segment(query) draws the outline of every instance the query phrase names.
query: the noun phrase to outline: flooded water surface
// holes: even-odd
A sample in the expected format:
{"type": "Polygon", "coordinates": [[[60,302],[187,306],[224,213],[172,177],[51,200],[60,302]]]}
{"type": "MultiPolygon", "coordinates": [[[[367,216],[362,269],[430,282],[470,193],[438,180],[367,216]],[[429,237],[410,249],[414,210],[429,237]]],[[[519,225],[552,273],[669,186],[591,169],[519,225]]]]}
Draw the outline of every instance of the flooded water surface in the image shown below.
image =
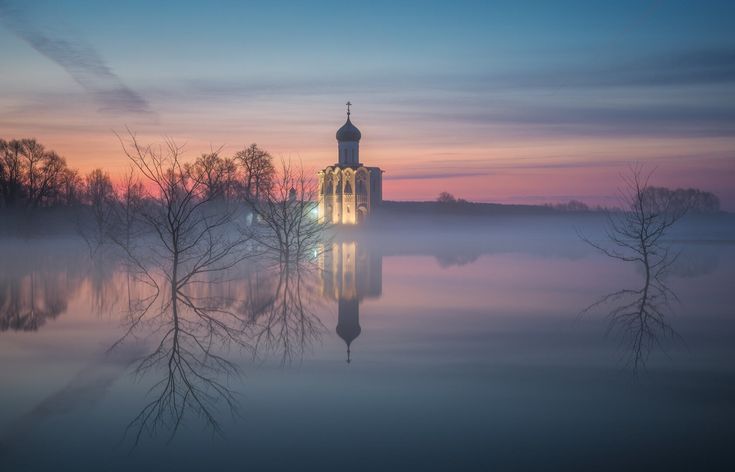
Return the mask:
{"type": "Polygon", "coordinates": [[[86,245],[72,237],[3,240],[0,282],[0,469],[4,470],[365,470],[548,470],[735,470],[731,447],[735,434],[735,227],[728,219],[705,232],[692,223],[673,235],[671,244],[680,254],[661,283],[647,284],[641,267],[608,258],[580,240],[573,225],[519,220],[469,229],[416,230],[344,232],[322,245],[308,265],[285,268],[265,259],[245,260],[225,273],[208,276],[172,297],[164,272],[138,268],[111,253],[91,259],[86,245]]]}

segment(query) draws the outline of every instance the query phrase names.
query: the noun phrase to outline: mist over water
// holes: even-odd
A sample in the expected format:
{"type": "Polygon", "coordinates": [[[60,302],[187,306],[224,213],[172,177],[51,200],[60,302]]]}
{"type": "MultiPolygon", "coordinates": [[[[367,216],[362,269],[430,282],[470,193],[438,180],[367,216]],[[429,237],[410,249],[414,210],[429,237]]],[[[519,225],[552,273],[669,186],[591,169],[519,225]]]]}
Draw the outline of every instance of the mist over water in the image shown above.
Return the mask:
{"type": "Polygon", "coordinates": [[[0,244],[0,376],[0,469],[8,470],[110,470],[145,469],[154,463],[173,470],[223,469],[288,470],[305,466],[325,470],[364,470],[412,468],[423,470],[480,470],[517,468],[727,470],[734,464],[729,449],[735,430],[735,294],[735,221],[729,216],[685,218],[667,238],[680,254],[659,289],[644,291],[642,268],[607,258],[579,239],[578,233],[602,239],[600,216],[520,215],[481,219],[377,221],[363,228],[340,229],[302,266],[285,270],[266,256],[252,258],[186,288],[178,301],[180,343],[171,342],[172,323],[164,272],[151,269],[148,280],[112,247],[102,248],[93,259],[85,242],[73,235],[5,236],[0,244]],[[176,401],[155,405],[153,421],[141,422],[140,414],[160,395],[162,380],[179,386],[186,378],[200,389],[205,406],[176,401]],[[167,360],[176,359],[189,366],[172,374],[167,360]],[[163,347],[142,369],[140,361],[163,347]],[[134,321],[148,308],[144,324],[134,321]]]}

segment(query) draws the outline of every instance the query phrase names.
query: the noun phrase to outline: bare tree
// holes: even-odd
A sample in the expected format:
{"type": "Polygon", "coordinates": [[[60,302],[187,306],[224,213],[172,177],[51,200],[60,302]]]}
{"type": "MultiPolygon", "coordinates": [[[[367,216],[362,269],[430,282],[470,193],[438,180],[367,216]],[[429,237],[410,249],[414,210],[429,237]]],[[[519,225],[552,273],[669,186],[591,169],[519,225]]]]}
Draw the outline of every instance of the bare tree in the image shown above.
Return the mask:
{"type": "Polygon", "coordinates": [[[93,169],[85,178],[86,217],[79,222],[80,233],[88,246],[93,257],[108,238],[113,223],[112,210],[115,199],[114,189],[109,175],[100,169],[93,169]]]}
{"type": "Polygon", "coordinates": [[[121,182],[116,190],[116,196],[113,207],[115,228],[111,237],[118,240],[118,244],[127,248],[131,247],[133,238],[141,235],[142,231],[139,224],[138,217],[143,211],[145,200],[145,190],[142,183],[132,167],[124,174],[121,182]]]}
{"type": "Polygon", "coordinates": [[[4,206],[13,206],[23,197],[24,183],[23,150],[23,142],[19,140],[15,140],[7,141],[0,139],[0,192],[4,206]]]}
{"type": "Polygon", "coordinates": [[[654,192],[649,191],[649,183],[652,173],[644,174],[640,166],[630,168],[630,175],[622,177],[624,186],[620,193],[622,211],[610,211],[606,213],[607,221],[606,234],[608,243],[599,243],[580,233],[580,237],[587,243],[609,257],[628,262],[638,262],[644,267],[646,280],[653,278],[660,278],[676,258],[665,241],[665,237],[672,226],[684,216],[690,207],[689,202],[654,192]]]}
{"type": "Polygon", "coordinates": [[[75,171],[68,168],[65,160],[53,151],[47,149],[34,139],[16,139],[8,141],[0,139],[0,204],[6,207],[11,207],[23,205],[28,208],[37,208],[43,206],[66,205],[77,203],[81,192],[82,183],[75,171]]]}
{"type": "Polygon", "coordinates": [[[437,202],[442,203],[455,203],[457,202],[457,198],[452,194],[448,192],[445,191],[441,192],[437,198],[437,202]]]}
{"type": "Polygon", "coordinates": [[[606,243],[599,243],[579,233],[584,241],[607,256],[618,260],[640,264],[645,275],[643,287],[637,290],[624,289],[604,297],[583,310],[583,314],[608,305],[609,332],[619,332],[630,352],[629,365],[636,371],[645,365],[653,347],[661,344],[662,337],[677,337],[675,332],[666,322],[664,310],[670,306],[670,299],[676,299],[675,295],[662,281],[667,269],[675,262],[677,254],[673,254],[665,241],[665,237],[672,226],[684,216],[690,207],[690,201],[679,194],[654,190],[649,185],[651,173],[644,174],[641,167],[631,167],[630,175],[623,177],[624,187],[621,191],[621,211],[607,211],[606,243]]]}
{"type": "Polygon", "coordinates": [[[258,201],[262,195],[270,190],[276,172],[272,157],[268,152],[260,148],[255,143],[249,146],[235,155],[235,160],[241,164],[244,174],[244,183],[246,198],[250,200],[258,201]]]}
{"type": "Polygon", "coordinates": [[[248,256],[244,246],[248,239],[238,224],[238,217],[243,215],[240,206],[215,201],[217,196],[209,192],[201,175],[189,173],[187,166],[182,161],[182,147],[178,146],[171,140],[167,140],[163,147],[145,146],[140,144],[131,132],[128,143],[121,140],[125,152],[135,167],[149,183],[153,190],[146,195],[151,204],[144,207],[141,217],[157,237],[161,247],[159,260],[169,266],[172,289],[180,288],[198,275],[230,268],[248,256]]]}
{"type": "Polygon", "coordinates": [[[66,167],[66,161],[53,151],[47,151],[42,144],[33,139],[24,139],[22,142],[21,154],[23,158],[27,177],[27,193],[28,205],[33,208],[41,206],[47,199],[51,198],[57,189],[63,171],[66,167]]]}
{"type": "Polygon", "coordinates": [[[208,198],[231,198],[236,194],[237,178],[237,166],[234,160],[226,158],[221,158],[218,150],[203,154],[195,160],[195,162],[187,167],[187,172],[192,175],[194,179],[201,181],[208,198]]]}
{"type": "Polygon", "coordinates": [[[165,366],[166,374],[151,390],[152,399],[130,425],[136,432],[136,443],[145,431],[152,433],[161,426],[169,427],[173,437],[187,411],[200,415],[216,433],[219,426],[214,410],[221,400],[233,411],[235,407],[233,395],[220,375],[228,376],[236,372],[235,366],[222,355],[222,350],[231,345],[248,350],[244,317],[237,312],[192,296],[191,291],[196,284],[210,284],[252,254],[247,246],[248,239],[237,223],[241,208],[216,200],[200,174],[190,172],[182,159],[182,148],[169,139],[160,147],[142,145],[131,132],[126,140],[120,139],[124,150],[137,171],[148,181],[150,189],[139,216],[141,223],[148,227],[152,236],[142,244],[135,241],[121,244],[141,280],[152,290],[152,294],[132,303],[127,332],[113,348],[135,334],[142,327],[155,327],[147,331],[158,338],[152,352],[144,357],[137,366],[137,373],[144,374],[160,364],[165,366]]]}
{"type": "Polygon", "coordinates": [[[314,256],[313,252],[318,249],[318,243],[323,239],[326,226],[317,213],[318,207],[316,183],[305,175],[303,167],[293,168],[290,161],[282,160],[280,168],[272,184],[259,200],[254,199],[248,200],[261,225],[260,231],[255,232],[257,241],[277,256],[279,262],[285,264],[299,262],[314,256]]]}
{"type": "Polygon", "coordinates": [[[60,194],[60,198],[59,203],[66,206],[71,206],[79,204],[82,200],[83,181],[77,170],[68,168],[64,170],[64,171],[61,177],[60,194]]]}

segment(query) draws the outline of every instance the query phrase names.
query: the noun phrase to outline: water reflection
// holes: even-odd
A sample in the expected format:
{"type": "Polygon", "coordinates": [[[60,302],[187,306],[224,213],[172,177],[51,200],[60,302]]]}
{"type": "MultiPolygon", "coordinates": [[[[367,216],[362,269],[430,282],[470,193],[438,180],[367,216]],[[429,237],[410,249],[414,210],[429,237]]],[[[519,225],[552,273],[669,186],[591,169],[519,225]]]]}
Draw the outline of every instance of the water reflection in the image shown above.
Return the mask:
{"type": "Polygon", "coordinates": [[[149,388],[149,400],[129,424],[127,430],[133,434],[137,445],[144,433],[153,436],[160,430],[168,431],[169,437],[173,438],[184,419],[190,415],[200,418],[214,432],[220,432],[219,414],[222,408],[234,414],[237,409],[236,395],[229,386],[229,377],[237,374],[237,367],[226,355],[230,348],[252,349],[248,340],[247,317],[238,304],[226,292],[229,286],[221,280],[193,280],[175,287],[161,282],[149,271],[144,276],[138,272],[132,279],[137,281],[129,291],[131,298],[126,320],[127,331],[110,349],[114,350],[131,339],[143,337],[152,349],[137,362],[134,369],[139,378],[155,378],[149,388]]]}
{"type": "Polygon", "coordinates": [[[325,327],[315,311],[318,306],[315,296],[317,283],[316,268],[308,264],[282,264],[275,270],[254,272],[247,280],[248,295],[245,302],[248,315],[248,330],[252,338],[254,353],[262,357],[269,354],[279,356],[283,365],[302,360],[304,354],[324,333],[325,327]]]}
{"type": "Polygon", "coordinates": [[[57,318],[67,311],[70,300],[79,289],[85,279],[83,264],[73,262],[79,251],[58,251],[39,244],[34,245],[6,243],[0,256],[2,267],[0,274],[0,331],[37,331],[48,321],[57,318]]]}
{"type": "Polygon", "coordinates": [[[336,329],[337,334],[343,339],[347,347],[347,363],[351,363],[351,346],[354,341],[361,333],[361,328],[359,318],[359,308],[361,301],[365,298],[377,298],[381,296],[382,286],[382,256],[376,251],[370,251],[368,246],[353,240],[331,243],[331,250],[324,251],[321,262],[322,286],[322,293],[324,297],[338,302],[338,323],[336,329]]]}
{"type": "Polygon", "coordinates": [[[667,321],[667,316],[672,309],[671,302],[677,300],[676,294],[668,287],[660,277],[648,276],[640,289],[623,289],[604,296],[583,310],[582,314],[602,311],[608,319],[608,334],[618,337],[624,352],[624,364],[635,372],[645,367],[653,350],[657,348],[665,351],[665,341],[679,339],[680,337],[667,321]]]}
{"type": "Polygon", "coordinates": [[[37,331],[48,319],[54,319],[66,311],[68,304],[68,297],[67,282],[63,274],[33,273],[17,277],[0,277],[0,331],[12,330],[17,331],[37,331]]]}
{"type": "Polygon", "coordinates": [[[192,279],[172,290],[168,278],[152,269],[129,273],[129,298],[125,333],[110,350],[142,338],[151,349],[135,365],[134,370],[139,379],[150,383],[148,401],[130,423],[127,430],[137,444],[144,435],[153,436],[162,431],[173,439],[185,417],[196,417],[215,433],[221,432],[220,420],[223,414],[238,415],[238,393],[231,388],[232,380],[239,376],[239,362],[248,357],[264,360],[270,357],[278,358],[282,365],[300,361],[313,343],[317,342],[326,330],[317,313],[319,307],[317,266],[307,264],[284,264],[268,265],[263,261],[252,261],[242,267],[222,273],[192,279]]]}
{"type": "Polygon", "coordinates": [[[126,371],[137,355],[135,351],[123,351],[113,356],[104,356],[93,360],[76,373],[65,385],[43,398],[31,409],[14,420],[3,433],[0,445],[6,447],[11,444],[14,448],[29,441],[29,436],[51,420],[65,415],[87,411],[96,404],[102,401],[114,384],[126,371]]]}

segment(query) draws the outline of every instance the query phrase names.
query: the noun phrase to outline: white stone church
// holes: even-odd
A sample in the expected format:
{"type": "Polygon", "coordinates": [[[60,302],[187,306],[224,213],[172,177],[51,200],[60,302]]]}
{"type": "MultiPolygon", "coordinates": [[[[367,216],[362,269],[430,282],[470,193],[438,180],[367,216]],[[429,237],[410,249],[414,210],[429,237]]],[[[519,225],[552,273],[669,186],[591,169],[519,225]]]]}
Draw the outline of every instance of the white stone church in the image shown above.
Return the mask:
{"type": "Polygon", "coordinates": [[[319,177],[319,215],[326,223],[341,224],[357,224],[366,220],[372,212],[382,202],[382,170],[377,167],[367,167],[360,163],[359,148],[361,133],[357,127],[350,120],[350,102],[347,102],[347,122],[336,132],[336,138],[338,142],[338,163],[328,166],[318,173],[319,177]]]}

